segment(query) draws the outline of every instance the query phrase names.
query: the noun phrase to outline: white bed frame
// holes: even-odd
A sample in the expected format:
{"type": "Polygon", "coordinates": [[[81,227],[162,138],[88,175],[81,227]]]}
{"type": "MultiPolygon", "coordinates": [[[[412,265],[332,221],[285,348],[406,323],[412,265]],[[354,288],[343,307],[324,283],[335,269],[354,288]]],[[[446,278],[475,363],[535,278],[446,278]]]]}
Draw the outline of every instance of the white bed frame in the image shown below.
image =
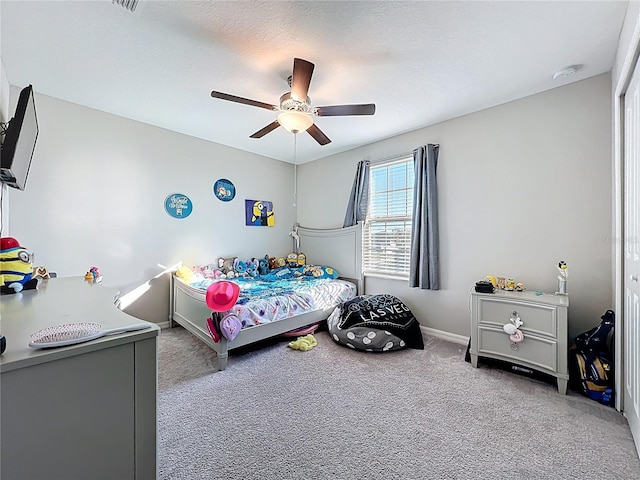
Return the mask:
{"type": "MultiPolygon", "coordinates": [[[[273,322],[249,327],[241,331],[231,343],[223,337],[218,343],[214,343],[207,329],[206,320],[212,314],[205,302],[203,292],[184,283],[172,275],[171,285],[169,325],[179,324],[213,349],[217,353],[219,370],[223,370],[227,367],[228,351],[327,319],[333,309],[316,310],[273,322]]],[[[299,239],[299,251],[306,255],[307,262],[311,264],[331,266],[339,272],[340,278],[351,281],[357,286],[358,294],[363,293],[363,278],[361,265],[362,251],[362,223],[352,227],[337,229],[313,229],[295,226],[299,239]]]]}

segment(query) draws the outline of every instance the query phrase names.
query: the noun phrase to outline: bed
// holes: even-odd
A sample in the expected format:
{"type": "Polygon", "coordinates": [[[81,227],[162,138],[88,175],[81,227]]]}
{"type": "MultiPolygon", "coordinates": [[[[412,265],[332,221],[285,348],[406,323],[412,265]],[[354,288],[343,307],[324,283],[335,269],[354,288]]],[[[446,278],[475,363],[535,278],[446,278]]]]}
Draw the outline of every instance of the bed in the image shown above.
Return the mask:
{"type": "MultiPolygon", "coordinates": [[[[205,303],[205,290],[188,284],[174,274],[171,280],[170,311],[170,328],[177,324],[183,327],[214,350],[218,358],[218,369],[223,370],[227,367],[229,351],[253,343],[304,327],[327,319],[339,304],[363,292],[363,278],[361,265],[362,251],[362,223],[352,227],[336,229],[314,229],[296,226],[293,231],[297,233],[298,241],[296,250],[305,254],[309,262],[315,265],[331,266],[338,272],[339,278],[333,281],[346,285],[347,290],[341,289],[332,301],[327,296],[330,291],[339,289],[330,288],[321,294],[323,300],[314,302],[320,307],[301,313],[293,314],[290,310],[284,318],[253,325],[249,322],[231,342],[222,337],[218,342],[214,342],[207,328],[207,318],[211,316],[211,311],[205,303]]],[[[300,298],[303,304],[306,298],[303,294],[300,298]]],[[[287,305],[296,305],[296,301],[287,305]]]]}

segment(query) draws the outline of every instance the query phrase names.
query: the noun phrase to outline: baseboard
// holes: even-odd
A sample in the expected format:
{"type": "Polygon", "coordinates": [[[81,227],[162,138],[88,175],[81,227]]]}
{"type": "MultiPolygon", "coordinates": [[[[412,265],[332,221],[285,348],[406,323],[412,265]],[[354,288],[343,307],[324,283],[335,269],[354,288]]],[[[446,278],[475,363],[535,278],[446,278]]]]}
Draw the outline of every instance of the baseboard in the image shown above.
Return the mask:
{"type": "MultiPolygon", "coordinates": [[[[464,336],[428,327],[420,326],[421,330],[425,333],[432,336],[454,343],[462,345],[467,346],[469,341],[469,337],[464,336]]],[[[163,329],[169,328],[169,321],[157,323],[160,328],[163,329]]]]}
{"type": "Polygon", "coordinates": [[[454,343],[462,345],[467,346],[469,341],[469,337],[464,336],[432,328],[423,326],[421,326],[421,330],[425,333],[432,336],[454,343]]]}

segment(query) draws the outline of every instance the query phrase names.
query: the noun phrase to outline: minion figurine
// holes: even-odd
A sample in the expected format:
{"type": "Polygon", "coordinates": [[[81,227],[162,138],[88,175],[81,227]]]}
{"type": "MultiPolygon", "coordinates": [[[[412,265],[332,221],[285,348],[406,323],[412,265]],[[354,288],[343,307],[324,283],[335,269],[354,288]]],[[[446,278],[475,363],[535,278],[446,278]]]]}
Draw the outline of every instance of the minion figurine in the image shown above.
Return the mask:
{"type": "Polygon", "coordinates": [[[37,279],[32,277],[33,271],[32,260],[33,256],[25,248],[21,247],[19,243],[15,238],[9,237],[0,238],[0,294],[11,294],[19,292],[23,290],[35,289],[38,283],[37,279]]]}

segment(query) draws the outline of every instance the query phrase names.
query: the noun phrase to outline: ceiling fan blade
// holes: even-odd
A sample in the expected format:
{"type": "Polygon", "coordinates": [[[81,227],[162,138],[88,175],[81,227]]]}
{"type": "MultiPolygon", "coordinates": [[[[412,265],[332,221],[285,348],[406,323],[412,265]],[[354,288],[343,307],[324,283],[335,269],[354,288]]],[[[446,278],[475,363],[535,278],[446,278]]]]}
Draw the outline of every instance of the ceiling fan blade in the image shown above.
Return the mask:
{"type": "Polygon", "coordinates": [[[307,98],[312,75],[314,68],[314,64],[305,60],[298,58],[294,58],[291,86],[291,94],[294,100],[305,102],[307,98]]]}
{"type": "Polygon", "coordinates": [[[270,104],[228,94],[215,91],[211,91],[211,97],[220,99],[248,105],[262,108],[270,110],[276,110],[279,108],[277,106],[270,104]]]}
{"type": "Polygon", "coordinates": [[[338,116],[361,115],[373,115],[375,112],[375,104],[356,104],[354,105],[340,105],[317,107],[314,109],[314,113],[318,116],[338,116]]]}
{"type": "Polygon", "coordinates": [[[325,145],[331,142],[331,140],[314,124],[312,124],[306,131],[321,145],[325,145]]]}
{"type": "Polygon", "coordinates": [[[260,138],[280,126],[279,122],[276,120],[258,131],[251,135],[250,138],[260,138]]]}

